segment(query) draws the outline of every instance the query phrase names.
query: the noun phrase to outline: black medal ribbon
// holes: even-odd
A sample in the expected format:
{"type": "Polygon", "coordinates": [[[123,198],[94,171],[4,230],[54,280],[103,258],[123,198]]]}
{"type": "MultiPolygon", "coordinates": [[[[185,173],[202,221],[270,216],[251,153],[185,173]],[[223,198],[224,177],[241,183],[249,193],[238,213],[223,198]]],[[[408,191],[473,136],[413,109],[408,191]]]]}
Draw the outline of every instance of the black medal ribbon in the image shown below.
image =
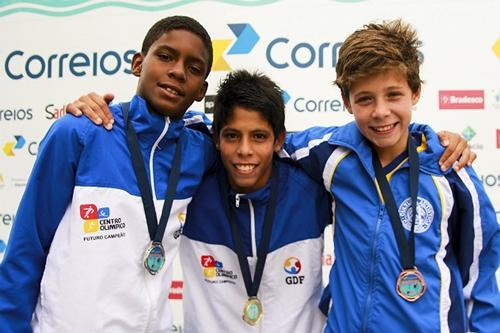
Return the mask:
{"type": "Polygon", "coordinates": [[[377,181],[380,187],[390,219],[392,227],[398,246],[400,257],[400,262],[404,270],[415,268],[415,228],[419,175],[419,159],[415,144],[410,133],[408,140],[409,177],[411,201],[412,207],[412,216],[411,229],[409,239],[406,238],[392,191],[386,177],[379,159],[374,150],[372,153],[372,161],[377,181]]]}
{"type": "Polygon", "coordinates": [[[278,178],[277,164],[274,164],[271,179],[271,190],[269,202],[266,211],[261,240],[257,250],[257,261],[253,281],[251,276],[249,264],[244,251],[242,235],[241,229],[236,219],[234,210],[231,206],[228,189],[228,185],[225,174],[221,173],[222,177],[219,177],[220,181],[219,186],[227,217],[230,223],[232,235],[240,266],[248,297],[255,297],[258,293],[269,248],[270,236],[271,236],[277,198],[277,188],[279,183],[278,178]]]}
{"type": "Polygon", "coordinates": [[[137,135],[133,127],[128,118],[130,103],[123,103],[122,108],[126,129],[127,138],[129,150],[131,154],[133,167],[137,180],[140,191],[148,228],[150,238],[153,243],[161,243],[166,228],[176,191],[177,184],[180,177],[181,153],[181,146],[180,137],[177,141],[170,174],[169,177],[167,190],[163,207],[159,223],[158,222],[153,199],[152,192],[146,173],[145,164],[139,145],[137,135]]]}

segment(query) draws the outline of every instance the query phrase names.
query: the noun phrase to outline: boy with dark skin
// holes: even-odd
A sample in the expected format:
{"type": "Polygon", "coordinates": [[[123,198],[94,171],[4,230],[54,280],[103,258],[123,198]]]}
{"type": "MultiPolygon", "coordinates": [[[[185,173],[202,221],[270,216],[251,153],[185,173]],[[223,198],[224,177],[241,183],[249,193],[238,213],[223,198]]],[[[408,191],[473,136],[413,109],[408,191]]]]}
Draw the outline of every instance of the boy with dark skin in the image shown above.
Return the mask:
{"type": "Polygon", "coordinates": [[[177,251],[187,206],[201,181],[203,175],[215,162],[215,150],[211,139],[202,133],[185,128],[182,117],[192,102],[202,100],[207,88],[206,77],[210,71],[213,53],[210,36],[197,21],[188,17],[176,16],[163,19],[153,25],[144,39],[141,52],[133,56],[132,73],[139,78],[136,95],[129,103],[115,105],[111,110],[116,120],[115,131],[109,132],[92,124],[86,118],[64,117],[55,123],[44,138],[12,228],[6,252],[0,267],[0,331],[4,333],[17,332],[169,332],[173,322],[168,297],[172,277],[173,261],[177,251]]]}

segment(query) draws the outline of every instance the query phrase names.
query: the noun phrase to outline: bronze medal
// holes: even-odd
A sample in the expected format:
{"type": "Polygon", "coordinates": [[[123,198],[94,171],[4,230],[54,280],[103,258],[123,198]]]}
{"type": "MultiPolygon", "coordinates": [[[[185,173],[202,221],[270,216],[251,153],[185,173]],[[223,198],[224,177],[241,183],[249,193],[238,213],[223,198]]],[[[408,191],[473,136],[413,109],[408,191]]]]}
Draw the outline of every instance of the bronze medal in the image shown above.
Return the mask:
{"type": "Polygon", "coordinates": [[[412,269],[403,270],[400,274],[397,280],[396,289],[398,293],[401,297],[407,301],[412,302],[416,301],[423,295],[426,290],[426,284],[422,274],[418,270],[416,267],[412,269]]]}

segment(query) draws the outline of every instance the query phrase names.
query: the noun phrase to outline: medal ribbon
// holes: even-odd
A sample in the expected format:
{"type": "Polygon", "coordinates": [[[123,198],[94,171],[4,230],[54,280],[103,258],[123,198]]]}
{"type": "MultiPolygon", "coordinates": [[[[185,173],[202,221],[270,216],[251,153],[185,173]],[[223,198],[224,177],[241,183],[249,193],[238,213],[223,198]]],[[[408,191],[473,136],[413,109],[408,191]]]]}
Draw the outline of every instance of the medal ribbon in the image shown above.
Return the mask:
{"type": "Polygon", "coordinates": [[[150,185],[148,180],[143,157],[139,145],[137,135],[133,128],[133,125],[129,122],[128,114],[130,103],[122,104],[128,144],[129,150],[131,154],[133,167],[137,180],[140,191],[151,241],[155,243],[161,243],[166,227],[175,195],[177,184],[180,178],[181,150],[181,146],[180,137],[177,141],[176,148],[172,163],[171,171],[169,177],[167,191],[159,223],[158,223],[150,185]]]}
{"type": "Polygon", "coordinates": [[[390,219],[392,227],[397,243],[400,255],[400,262],[404,270],[415,268],[415,249],[414,232],[416,217],[417,196],[419,177],[419,159],[415,144],[410,134],[408,142],[408,149],[410,185],[410,189],[412,209],[412,219],[410,235],[408,240],[406,239],[396,203],[391,189],[379,159],[374,150],[372,153],[372,161],[377,181],[380,187],[390,219]]]}
{"type": "Polygon", "coordinates": [[[253,282],[251,276],[249,264],[243,247],[242,231],[236,219],[234,210],[231,206],[231,201],[229,197],[227,180],[225,174],[220,174],[224,176],[218,178],[224,181],[219,182],[222,197],[227,218],[229,219],[232,235],[247,293],[248,297],[256,297],[260,285],[267,256],[274,218],[277,195],[278,179],[278,166],[274,163],[271,179],[271,192],[269,202],[266,211],[261,240],[257,252],[257,262],[253,282]]]}

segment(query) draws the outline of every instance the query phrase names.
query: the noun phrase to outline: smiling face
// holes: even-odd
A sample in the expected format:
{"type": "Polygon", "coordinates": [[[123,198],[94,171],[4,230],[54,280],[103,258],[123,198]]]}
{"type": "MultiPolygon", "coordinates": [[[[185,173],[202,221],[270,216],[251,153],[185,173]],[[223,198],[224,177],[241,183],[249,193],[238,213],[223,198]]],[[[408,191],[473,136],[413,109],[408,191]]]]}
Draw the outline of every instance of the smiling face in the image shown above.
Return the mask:
{"type": "Polygon", "coordinates": [[[255,191],[261,188],[266,184],[270,177],[272,172],[272,161],[274,152],[278,152],[284,142],[284,132],[276,139],[273,132],[273,129],[267,120],[257,111],[237,106],[235,106],[231,116],[223,127],[221,128],[219,137],[216,139],[223,163],[227,171],[229,183],[234,190],[240,193],[247,193],[255,191]]]}
{"type": "Polygon", "coordinates": [[[398,68],[389,69],[360,79],[353,83],[349,92],[349,100],[344,102],[349,112],[354,115],[358,127],[363,136],[372,143],[381,161],[382,165],[386,165],[406,149],[408,137],[408,127],[411,120],[412,107],[419,101],[420,91],[413,93],[409,86],[405,75],[398,68]]]}
{"type": "Polygon", "coordinates": [[[137,94],[145,99],[156,112],[176,119],[180,119],[192,103],[203,99],[208,85],[205,79],[208,68],[208,52],[200,37],[190,31],[177,29],[166,32],[152,44],[146,55],[139,53],[134,55],[132,63],[132,73],[139,77],[137,94]]]}

